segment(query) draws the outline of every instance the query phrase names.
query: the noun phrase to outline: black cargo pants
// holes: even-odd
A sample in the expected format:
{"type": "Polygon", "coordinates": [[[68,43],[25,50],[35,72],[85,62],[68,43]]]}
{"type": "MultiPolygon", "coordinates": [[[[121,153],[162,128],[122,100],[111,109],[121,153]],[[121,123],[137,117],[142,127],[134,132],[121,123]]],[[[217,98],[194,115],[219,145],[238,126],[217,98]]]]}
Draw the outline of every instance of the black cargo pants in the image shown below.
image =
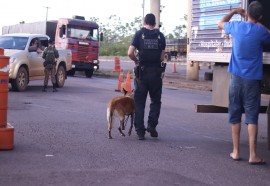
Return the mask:
{"type": "Polygon", "coordinates": [[[135,127],[137,134],[145,134],[144,116],[145,112],[145,107],[148,93],[149,93],[151,102],[150,105],[150,109],[148,117],[148,127],[156,128],[158,121],[160,113],[161,106],[162,82],[161,74],[162,72],[162,68],[160,67],[144,67],[140,74],[140,78],[136,75],[134,82],[134,86],[135,88],[134,92],[135,110],[135,117],[134,121],[135,127]]]}

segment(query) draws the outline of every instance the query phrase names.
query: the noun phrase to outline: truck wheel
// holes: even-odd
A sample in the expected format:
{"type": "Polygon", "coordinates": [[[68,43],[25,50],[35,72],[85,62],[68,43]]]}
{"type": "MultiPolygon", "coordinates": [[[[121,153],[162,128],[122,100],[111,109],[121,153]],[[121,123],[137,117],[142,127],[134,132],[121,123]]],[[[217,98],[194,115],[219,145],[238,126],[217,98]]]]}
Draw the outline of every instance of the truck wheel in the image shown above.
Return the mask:
{"type": "Polygon", "coordinates": [[[76,72],[75,69],[72,69],[68,71],[67,75],[72,76],[74,76],[75,72],[76,72]]]}
{"type": "Polygon", "coordinates": [[[62,88],[64,85],[66,77],[66,73],[65,68],[61,65],[60,65],[57,70],[56,75],[56,85],[57,87],[62,88]]]}
{"type": "Polygon", "coordinates": [[[85,70],[85,73],[86,77],[91,78],[93,74],[93,69],[88,69],[90,70],[85,70]]]}
{"type": "Polygon", "coordinates": [[[12,90],[20,92],[22,92],[26,90],[29,80],[28,73],[25,67],[20,67],[17,73],[16,79],[12,79],[11,82],[12,90]]]}
{"type": "Polygon", "coordinates": [[[213,80],[213,72],[205,72],[204,76],[204,80],[211,81],[213,80]]]}

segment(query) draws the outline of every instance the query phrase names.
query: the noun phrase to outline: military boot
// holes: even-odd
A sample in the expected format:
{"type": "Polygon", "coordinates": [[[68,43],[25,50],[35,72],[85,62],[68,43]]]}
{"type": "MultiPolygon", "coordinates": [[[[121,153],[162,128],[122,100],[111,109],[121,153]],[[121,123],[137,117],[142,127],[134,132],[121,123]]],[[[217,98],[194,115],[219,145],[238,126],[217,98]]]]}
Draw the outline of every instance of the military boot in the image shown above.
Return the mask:
{"type": "Polygon", "coordinates": [[[53,92],[57,92],[58,90],[56,88],[56,84],[53,84],[53,92]]]}
{"type": "Polygon", "coordinates": [[[47,86],[45,84],[42,90],[43,92],[47,92],[47,86]]]}

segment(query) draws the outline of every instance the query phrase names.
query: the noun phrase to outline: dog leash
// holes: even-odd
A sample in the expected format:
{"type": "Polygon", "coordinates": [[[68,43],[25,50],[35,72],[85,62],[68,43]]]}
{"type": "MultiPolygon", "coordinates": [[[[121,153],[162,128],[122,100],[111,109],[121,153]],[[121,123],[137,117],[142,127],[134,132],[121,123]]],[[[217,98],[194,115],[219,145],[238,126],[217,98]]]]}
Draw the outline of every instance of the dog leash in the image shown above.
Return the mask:
{"type": "Polygon", "coordinates": [[[128,120],[131,114],[128,114],[127,117],[124,122],[124,126],[126,127],[128,120]]]}

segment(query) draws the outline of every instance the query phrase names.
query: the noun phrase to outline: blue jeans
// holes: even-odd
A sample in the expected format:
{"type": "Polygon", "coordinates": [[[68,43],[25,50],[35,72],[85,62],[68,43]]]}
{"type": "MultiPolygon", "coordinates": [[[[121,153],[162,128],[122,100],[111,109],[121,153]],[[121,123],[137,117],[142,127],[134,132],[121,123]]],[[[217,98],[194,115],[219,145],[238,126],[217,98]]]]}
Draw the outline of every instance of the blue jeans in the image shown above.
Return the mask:
{"type": "Polygon", "coordinates": [[[230,84],[229,93],[229,109],[228,107],[229,115],[229,123],[235,124],[236,123],[241,123],[241,121],[242,113],[245,112],[245,123],[248,124],[258,124],[258,119],[260,111],[261,93],[261,89],[260,80],[251,80],[242,78],[238,76],[232,75],[230,84]]]}
{"type": "Polygon", "coordinates": [[[137,134],[145,134],[144,115],[146,102],[148,93],[149,93],[151,101],[150,105],[150,109],[148,117],[148,127],[154,128],[158,125],[158,121],[160,113],[161,105],[162,84],[161,73],[161,69],[157,67],[148,67],[143,69],[143,71],[140,78],[138,77],[135,78],[134,83],[135,89],[134,93],[135,109],[135,114],[134,123],[137,134]]]}

